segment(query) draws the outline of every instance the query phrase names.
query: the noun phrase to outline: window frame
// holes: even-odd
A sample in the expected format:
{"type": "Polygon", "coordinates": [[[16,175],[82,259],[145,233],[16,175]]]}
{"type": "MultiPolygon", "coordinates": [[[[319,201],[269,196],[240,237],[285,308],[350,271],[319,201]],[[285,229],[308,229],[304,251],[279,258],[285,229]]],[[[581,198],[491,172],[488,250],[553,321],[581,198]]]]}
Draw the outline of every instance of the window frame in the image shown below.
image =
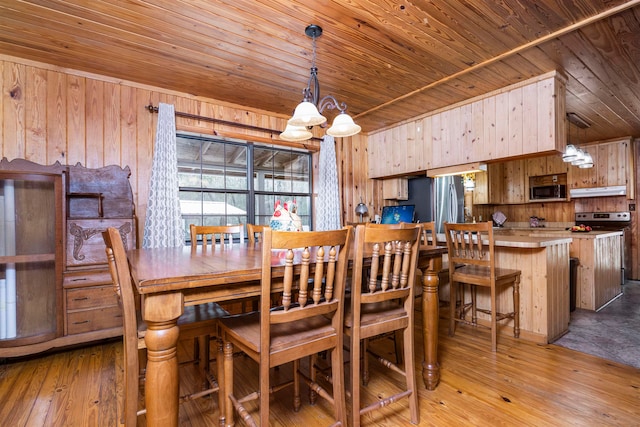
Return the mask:
{"type": "MultiPolygon", "coordinates": [[[[200,187],[186,186],[179,185],[179,193],[210,194],[224,194],[226,200],[228,194],[246,194],[246,223],[260,224],[256,219],[256,198],[261,197],[273,197],[274,201],[279,200],[283,203],[288,200],[307,198],[309,213],[301,216],[304,225],[313,230],[313,213],[314,209],[313,186],[313,154],[307,150],[252,141],[201,134],[195,134],[188,132],[176,131],[177,145],[180,139],[187,139],[193,141],[201,141],[201,148],[203,143],[220,144],[225,144],[225,146],[236,146],[246,148],[246,189],[226,188],[227,177],[226,168],[223,174],[224,187],[204,187],[200,182],[200,187]],[[260,189],[256,191],[255,160],[254,155],[256,148],[282,153],[301,155],[307,158],[306,168],[308,185],[308,192],[292,191],[286,192],[260,189]]],[[[184,224],[187,242],[190,241],[187,222],[194,222],[194,217],[199,215],[187,214],[185,220],[185,214],[181,214],[184,224]]],[[[201,212],[196,223],[201,225],[207,217],[201,208],[201,212]]],[[[237,216],[232,214],[228,216],[225,212],[223,223],[228,223],[227,218],[237,216]]],[[[178,159],[177,163],[179,176],[181,166],[186,165],[178,159]]],[[[199,170],[202,177],[202,162],[199,170]]],[[[279,171],[272,169],[274,176],[279,171]]]]}

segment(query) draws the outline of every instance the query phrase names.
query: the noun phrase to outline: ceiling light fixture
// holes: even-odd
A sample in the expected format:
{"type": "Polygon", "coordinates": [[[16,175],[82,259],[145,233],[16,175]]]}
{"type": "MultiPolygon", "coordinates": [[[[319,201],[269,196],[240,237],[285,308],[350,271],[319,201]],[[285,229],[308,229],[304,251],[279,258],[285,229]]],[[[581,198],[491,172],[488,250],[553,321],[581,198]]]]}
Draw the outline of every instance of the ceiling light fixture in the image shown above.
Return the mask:
{"type": "MultiPolygon", "coordinates": [[[[584,150],[571,143],[566,145],[562,158],[563,162],[569,163],[574,166],[578,166],[580,168],[589,168],[593,167],[593,160],[591,155],[584,150]]],[[[576,114],[574,113],[567,113],[566,117],[570,123],[568,129],[569,134],[568,136],[569,142],[573,142],[571,139],[571,124],[572,124],[581,129],[586,129],[591,126],[576,114]]]]}
{"type": "Polygon", "coordinates": [[[296,107],[293,115],[288,121],[287,127],[280,135],[281,139],[289,141],[300,141],[310,139],[313,134],[309,131],[313,126],[326,124],[327,119],[321,114],[325,110],[338,109],[339,113],[334,120],[332,126],[327,129],[326,134],[336,137],[347,137],[359,133],[361,129],[346,112],[347,107],[346,103],[340,103],[333,95],[327,95],[320,99],[320,91],[316,63],[316,39],[322,35],[322,28],[314,23],[305,28],[305,34],[312,39],[313,54],[309,80],[307,86],[303,91],[303,101],[296,107]]]}

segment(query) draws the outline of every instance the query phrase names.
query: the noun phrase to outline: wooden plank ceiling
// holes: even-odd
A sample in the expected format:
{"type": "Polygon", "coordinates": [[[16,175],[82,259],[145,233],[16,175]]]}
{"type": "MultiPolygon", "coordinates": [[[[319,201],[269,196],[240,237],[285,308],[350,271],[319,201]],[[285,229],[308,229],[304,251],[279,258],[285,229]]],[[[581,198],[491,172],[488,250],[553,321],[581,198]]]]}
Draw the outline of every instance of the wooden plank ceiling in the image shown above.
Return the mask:
{"type": "Polygon", "coordinates": [[[640,134],[640,0],[501,0],[430,1],[426,0],[148,0],[0,0],[0,53],[221,100],[290,116],[308,81],[313,44],[303,31],[311,23],[321,25],[325,33],[316,42],[321,95],[332,94],[348,104],[348,110],[367,133],[412,117],[557,69],[568,75],[567,111],[575,112],[592,125],[576,135],[583,142],[640,134]]]}

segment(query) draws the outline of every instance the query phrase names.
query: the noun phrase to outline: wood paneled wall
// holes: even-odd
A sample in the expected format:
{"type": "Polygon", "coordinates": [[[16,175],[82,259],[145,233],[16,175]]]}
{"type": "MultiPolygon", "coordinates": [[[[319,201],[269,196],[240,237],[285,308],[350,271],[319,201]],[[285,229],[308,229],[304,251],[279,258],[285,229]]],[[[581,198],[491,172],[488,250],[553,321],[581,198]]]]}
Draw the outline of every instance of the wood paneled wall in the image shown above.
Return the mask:
{"type": "MultiPolygon", "coordinates": [[[[139,224],[140,238],[146,211],[157,114],[152,114],[144,107],[150,104],[157,106],[159,102],[174,104],[176,111],[271,129],[284,129],[287,117],[148,86],[75,71],[7,56],[0,55],[0,87],[2,94],[0,105],[0,157],[21,158],[43,164],[61,163],[71,165],[78,163],[93,168],[114,164],[131,168],[131,182],[139,224]]],[[[366,135],[358,135],[352,138],[338,139],[336,145],[337,159],[342,189],[343,222],[355,221],[355,208],[361,197],[371,210],[382,204],[380,183],[367,179],[366,135]]],[[[293,144],[277,140],[277,135],[177,117],[178,130],[240,138],[288,146],[293,144]]],[[[314,182],[317,182],[319,141],[313,140],[295,146],[308,149],[314,153],[314,182]]]]}

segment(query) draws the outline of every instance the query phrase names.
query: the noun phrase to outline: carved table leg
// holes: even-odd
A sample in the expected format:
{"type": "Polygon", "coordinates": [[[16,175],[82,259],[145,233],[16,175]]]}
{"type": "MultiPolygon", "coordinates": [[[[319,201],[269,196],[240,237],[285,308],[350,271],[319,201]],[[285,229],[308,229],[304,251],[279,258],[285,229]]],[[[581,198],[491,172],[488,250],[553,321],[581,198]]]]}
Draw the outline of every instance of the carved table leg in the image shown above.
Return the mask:
{"type": "Polygon", "coordinates": [[[147,426],[178,426],[179,381],[178,374],[177,345],[179,334],[177,319],[183,313],[182,294],[162,294],[146,296],[144,306],[144,318],[147,324],[147,331],[145,337],[145,341],[147,348],[147,363],[145,385],[145,404],[147,412],[146,416],[147,426]]]}
{"type": "Polygon", "coordinates": [[[437,358],[438,330],[439,311],[438,290],[439,282],[438,273],[442,266],[442,260],[441,256],[433,257],[429,262],[429,266],[425,271],[423,275],[422,311],[423,319],[423,343],[424,347],[423,378],[425,385],[428,390],[434,390],[439,383],[440,375],[440,367],[437,358]]]}

